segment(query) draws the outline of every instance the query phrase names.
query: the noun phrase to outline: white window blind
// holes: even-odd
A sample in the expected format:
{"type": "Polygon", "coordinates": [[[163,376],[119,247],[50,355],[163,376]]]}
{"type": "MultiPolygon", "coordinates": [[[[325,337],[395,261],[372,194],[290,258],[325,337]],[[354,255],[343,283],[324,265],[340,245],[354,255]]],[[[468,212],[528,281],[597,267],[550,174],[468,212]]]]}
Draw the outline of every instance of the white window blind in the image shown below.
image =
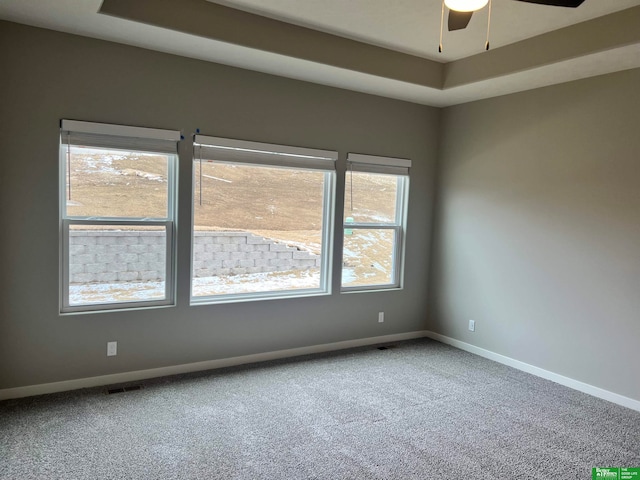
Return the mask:
{"type": "Polygon", "coordinates": [[[182,136],[179,131],[117,125],[69,120],[61,120],[61,144],[66,145],[71,145],[100,148],[108,148],[122,150],[141,151],[173,154],[177,153],[177,143],[182,136]]]}
{"type": "Polygon", "coordinates": [[[398,158],[349,153],[347,159],[347,166],[348,170],[355,171],[386,174],[403,175],[408,175],[411,164],[411,160],[398,158]]]}
{"type": "Polygon", "coordinates": [[[229,163],[242,163],[256,165],[266,165],[329,171],[335,170],[335,162],[338,157],[337,152],[331,151],[271,144],[199,135],[195,135],[194,141],[195,147],[195,159],[229,163]]]}

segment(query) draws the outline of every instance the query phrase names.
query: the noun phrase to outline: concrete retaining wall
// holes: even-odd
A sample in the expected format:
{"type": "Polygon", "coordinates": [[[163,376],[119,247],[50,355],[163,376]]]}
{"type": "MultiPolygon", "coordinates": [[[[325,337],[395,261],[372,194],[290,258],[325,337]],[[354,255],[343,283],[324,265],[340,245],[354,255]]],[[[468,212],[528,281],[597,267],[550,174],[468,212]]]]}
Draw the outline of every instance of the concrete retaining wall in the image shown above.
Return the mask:
{"type": "MultiPolygon", "coordinates": [[[[159,281],[164,279],[166,242],[164,232],[131,231],[92,231],[70,231],[70,283],[81,283],[139,281],[159,281]]],[[[195,277],[199,277],[307,269],[319,267],[321,262],[320,256],[304,250],[245,232],[194,232],[194,260],[193,269],[195,277]]]]}

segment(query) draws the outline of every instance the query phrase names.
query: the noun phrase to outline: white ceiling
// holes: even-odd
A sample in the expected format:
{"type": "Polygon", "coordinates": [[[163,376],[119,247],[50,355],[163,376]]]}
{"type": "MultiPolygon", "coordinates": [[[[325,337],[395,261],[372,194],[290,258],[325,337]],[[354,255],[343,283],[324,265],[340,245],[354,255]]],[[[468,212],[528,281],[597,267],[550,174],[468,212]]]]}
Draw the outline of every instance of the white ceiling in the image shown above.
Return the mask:
{"type": "MultiPolygon", "coordinates": [[[[339,67],[241,45],[97,13],[103,0],[0,0],[0,19],[92,37],[302,80],[435,106],[446,106],[621,70],[640,67],[640,35],[635,36],[637,41],[583,52],[570,58],[536,64],[458,85],[453,88],[436,88],[360,71],[356,68],[339,67]]],[[[444,54],[437,54],[441,7],[440,0],[220,0],[216,3],[412,55],[440,63],[444,73],[461,59],[474,55],[475,62],[496,61],[503,46],[625,9],[640,6],[640,0],[587,0],[577,10],[528,4],[511,0],[494,0],[491,21],[491,52],[483,54],[486,31],[487,11],[477,12],[466,30],[444,33],[444,54]]]]}

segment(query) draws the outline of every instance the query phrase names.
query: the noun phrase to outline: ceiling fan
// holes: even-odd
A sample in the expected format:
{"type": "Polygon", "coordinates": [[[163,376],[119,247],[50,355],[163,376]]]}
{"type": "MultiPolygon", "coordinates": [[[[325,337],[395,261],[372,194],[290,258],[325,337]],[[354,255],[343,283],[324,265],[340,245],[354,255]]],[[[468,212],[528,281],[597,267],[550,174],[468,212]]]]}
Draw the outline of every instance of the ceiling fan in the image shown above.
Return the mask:
{"type": "MultiPolygon", "coordinates": [[[[445,0],[444,3],[449,8],[448,25],[448,30],[452,31],[466,28],[472,16],[473,12],[481,9],[485,7],[489,0],[445,0]]],[[[532,3],[550,6],[554,6],[576,8],[582,4],[585,0],[515,0],[520,2],[532,3]]]]}
{"type": "MultiPolygon", "coordinates": [[[[444,6],[448,7],[449,11],[448,18],[448,31],[460,30],[467,27],[474,12],[484,8],[489,2],[489,9],[491,9],[491,0],[443,0],[441,27],[441,40],[439,48],[440,53],[442,50],[442,25],[444,17],[444,6]]],[[[517,1],[531,3],[549,6],[576,8],[582,4],[585,0],[514,0],[517,1]]],[[[488,31],[487,32],[486,50],[489,50],[488,31]]],[[[489,23],[490,21],[490,14],[491,10],[489,10],[489,23]]]]}

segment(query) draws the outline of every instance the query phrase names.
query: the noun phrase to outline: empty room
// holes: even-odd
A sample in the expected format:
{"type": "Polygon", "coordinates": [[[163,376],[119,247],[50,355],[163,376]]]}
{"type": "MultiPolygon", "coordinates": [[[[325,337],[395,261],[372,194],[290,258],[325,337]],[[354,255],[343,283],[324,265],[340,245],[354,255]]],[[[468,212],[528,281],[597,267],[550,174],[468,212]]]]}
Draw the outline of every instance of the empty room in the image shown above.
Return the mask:
{"type": "Polygon", "coordinates": [[[0,3],[0,188],[3,226],[0,230],[0,479],[600,479],[640,479],[640,0],[5,0],[0,3]]]}

